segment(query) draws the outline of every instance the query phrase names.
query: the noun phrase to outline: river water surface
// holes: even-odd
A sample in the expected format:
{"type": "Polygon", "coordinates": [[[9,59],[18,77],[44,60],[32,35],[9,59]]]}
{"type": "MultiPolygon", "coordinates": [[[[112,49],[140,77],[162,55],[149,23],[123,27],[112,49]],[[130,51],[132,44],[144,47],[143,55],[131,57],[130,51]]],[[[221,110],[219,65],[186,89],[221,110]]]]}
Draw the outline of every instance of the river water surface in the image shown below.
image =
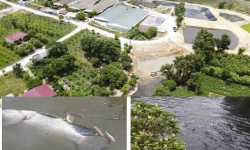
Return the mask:
{"type": "Polygon", "coordinates": [[[160,104],[162,108],[169,112],[174,113],[178,119],[178,123],[181,129],[181,133],[179,135],[180,139],[187,143],[187,150],[250,150],[250,98],[236,98],[222,97],[218,98],[202,97],[190,97],[186,98],[166,97],[140,97],[134,99],[152,104],[156,103],[160,104]]]}
{"type": "MultiPolygon", "coordinates": [[[[85,118],[79,117],[74,117],[73,123],[77,125],[81,125],[93,129],[93,126],[95,126],[102,129],[102,131],[107,131],[115,138],[116,142],[111,142],[110,146],[107,150],[126,150],[126,98],[118,98],[84,97],[65,97],[43,98],[6,97],[5,97],[3,99],[3,109],[29,110],[43,112],[56,115],[63,117],[66,111],[72,114],[81,116],[82,114],[85,118]]],[[[53,144],[53,140],[47,140],[48,137],[42,138],[36,136],[37,133],[29,133],[29,131],[21,131],[20,129],[16,129],[14,125],[7,127],[3,127],[3,150],[53,150],[69,150],[64,147],[65,142],[58,145],[53,144]]]]}

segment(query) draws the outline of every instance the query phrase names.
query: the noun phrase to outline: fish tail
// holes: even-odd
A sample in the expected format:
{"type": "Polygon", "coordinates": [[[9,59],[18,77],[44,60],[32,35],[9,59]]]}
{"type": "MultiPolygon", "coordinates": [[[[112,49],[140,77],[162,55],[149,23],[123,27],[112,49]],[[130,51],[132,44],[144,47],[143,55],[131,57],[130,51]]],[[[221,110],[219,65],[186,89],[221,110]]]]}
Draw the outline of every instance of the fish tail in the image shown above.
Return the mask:
{"type": "Polygon", "coordinates": [[[110,134],[106,131],[105,132],[106,134],[108,139],[113,142],[115,142],[115,138],[110,134]]]}

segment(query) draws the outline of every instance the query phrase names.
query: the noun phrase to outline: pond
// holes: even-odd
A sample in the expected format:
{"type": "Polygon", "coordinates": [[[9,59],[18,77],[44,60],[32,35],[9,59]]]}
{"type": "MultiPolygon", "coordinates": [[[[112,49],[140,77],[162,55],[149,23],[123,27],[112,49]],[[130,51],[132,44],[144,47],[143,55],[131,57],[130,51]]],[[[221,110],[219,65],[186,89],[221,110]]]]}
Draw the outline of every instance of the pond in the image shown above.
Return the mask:
{"type": "Polygon", "coordinates": [[[224,13],[220,13],[220,16],[231,22],[236,22],[244,20],[243,18],[237,16],[224,13]]]}
{"type": "MultiPolygon", "coordinates": [[[[229,48],[230,50],[234,50],[239,44],[239,40],[237,36],[233,33],[229,31],[223,30],[210,29],[206,29],[206,30],[214,35],[214,38],[222,38],[220,37],[224,34],[230,35],[229,36],[231,40],[231,44],[230,42],[229,48]]],[[[194,41],[196,36],[201,29],[202,28],[192,27],[184,27],[183,32],[185,43],[192,44],[193,44],[194,41]]]]}

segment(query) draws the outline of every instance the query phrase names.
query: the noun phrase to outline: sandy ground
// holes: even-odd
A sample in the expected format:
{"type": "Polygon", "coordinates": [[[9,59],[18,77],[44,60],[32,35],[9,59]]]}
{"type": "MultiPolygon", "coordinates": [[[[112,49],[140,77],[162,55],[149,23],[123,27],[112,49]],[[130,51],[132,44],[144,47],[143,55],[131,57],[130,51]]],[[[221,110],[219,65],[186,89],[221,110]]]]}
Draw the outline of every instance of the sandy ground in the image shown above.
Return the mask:
{"type": "Polygon", "coordinates": [[[1,18],[6,15],[14,12],[18,10],[17,8],[13,7],[9,7],[0,11],[0,18],[1,18]]]}

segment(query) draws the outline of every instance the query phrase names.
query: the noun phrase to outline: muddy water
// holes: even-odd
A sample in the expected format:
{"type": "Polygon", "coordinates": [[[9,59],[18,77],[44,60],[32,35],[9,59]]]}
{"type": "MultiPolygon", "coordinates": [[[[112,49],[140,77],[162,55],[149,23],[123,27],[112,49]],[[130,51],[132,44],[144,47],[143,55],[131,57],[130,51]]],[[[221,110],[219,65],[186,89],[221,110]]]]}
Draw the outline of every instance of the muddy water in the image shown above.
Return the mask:
{"type": "Polygon", "coordinates": [[[157,103],[161,105],[165,110],[173,113],[177,116],[179,125],[181,129],[180,138],[187,143],[187,150],[250,150],[250,98],[236,98],[222,97],[218,98],[202,97],[175,98],[173,97],[140,97],[142,98],[135,98],[140,101],[147,101],[147,103],[157,103]]]}
{"type": "Polygon", "coordinates": [[[162,83],[165,79],[165,77],[154,77],[150,79],[146,79],[140,82],[139,82],[138,86],[138,90],[136,92],[133,96],[137,97],[140,96],[152,96],[156,88],[162,84],[162,83]]]}
{"type": "MultiPolygon", "coordinates": [[[[75,115],[82,115],[86,118],[74,117],[74,124],[81,125],[92,129],[94,125],[102,129],[102,131],[108,131],[116,139],[116,143],[111,143],[109,148],[106,150],[126,150],[126,98],[102,98],[98,97],[88,98],[72,98],[66,97],[44,98],[24,98],[16,97],[14,98],[10,97],[6,98],[6,96],[3,100],[3,109],[7,109],[28,110],[44,112],[56,115],[63,117],[65,112],[67,111],[75,115]],[[121,118],[118,120],[111,120],[114,118],[121,118]]],[[[43,139],[36,139],[35,133],[32,135],[28,134],[28,132],[18,130],[14,127],[9,126],[3,128],[3,150],[42,150],[47,149],[60,150],[64,150],[63,148],[64,142],[61,146],[50,144],[54,141],[50,141],[45,138],[43,139]]]]}

